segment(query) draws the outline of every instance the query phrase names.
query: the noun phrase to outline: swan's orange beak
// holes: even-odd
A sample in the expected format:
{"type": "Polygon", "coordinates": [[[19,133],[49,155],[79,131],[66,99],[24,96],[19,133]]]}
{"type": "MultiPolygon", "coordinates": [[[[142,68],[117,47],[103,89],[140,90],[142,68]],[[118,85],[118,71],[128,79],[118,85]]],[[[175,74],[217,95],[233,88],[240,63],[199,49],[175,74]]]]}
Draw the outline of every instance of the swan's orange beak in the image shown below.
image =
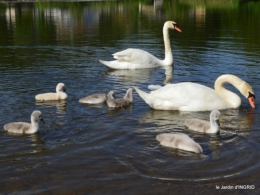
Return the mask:
{"type": "Polygon", "coordinates": [[[176,30],[179,32],[182,32],[180,28],[179,27],[175,25],[174,28],[176,30]]]}
{"type": "Polygon", "coordinates": [[[252,108],[255,108],[254,97],[252,96],[247,98],[249,99],[248,100],[252,108]]]}

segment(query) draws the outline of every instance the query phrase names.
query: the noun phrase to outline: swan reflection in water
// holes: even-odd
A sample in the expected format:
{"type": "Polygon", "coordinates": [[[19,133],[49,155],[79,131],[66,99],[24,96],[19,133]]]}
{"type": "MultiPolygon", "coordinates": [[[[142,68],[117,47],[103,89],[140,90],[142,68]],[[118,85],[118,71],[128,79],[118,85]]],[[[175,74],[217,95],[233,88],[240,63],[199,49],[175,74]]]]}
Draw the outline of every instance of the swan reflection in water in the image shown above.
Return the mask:
{"type": "Polygon", "coordinates": [[[59,100],[57,101],[50,101],[42,102],[38,102],[34,103],[37,105],[35,106],[46,107],[52,107],[56,106],[57,109],[57,113],[60,114],[64,114],[66,113],[67,101],[68,100],[59,100]]]}
{"type": "Polygon", "coordinates": [[[249,131],[253,129],[254,121],[254,114],[255,110],[253,109],[246,111],[242,107],[238,109],[233,109],[223,110],[222,113],[223,113],[222,117],[220,121],[222,131],[223,130],[230,131],[230,132],[235,133],[241,131],[245,131],[249,130],[249,131]]]}
{"type": "MultiPolygon", "coordinates": [[[[106,73],[107,76],[111,77],[121,83],[123,83],[128,86],[132,86],[134,81],[135,84],[136,83],[146,83],[154,76],[151,76],[159,70],[164,69],[165,71],[165,78],[163,84],[168,84],[172,82],[173,76],[173,65],[171,66],[163,66],[159,68],[140,69],[136,70],[117,70],[109,69],[106,73]]],[[[162,85],[162,83],[159,83],[159,85],[162,85]]]]}
{"type": "Polygon", "coordinates": [[[110,69],[105,73],[110,77],[115,77],[119,82],[123,82],[126,85],[130,85],[130,87],[133,83],[134,82],[147,82],[152,76],[152,74],[154,74],[158,68],[151,68],[149,69],[128,70],[118,70],[110,69]]]}
{"type": "Polygon", "coordinates": [[[40,139],[39,133],[35,133],[37,134],[32,134],[27,137],[31,140],[31,142],[30,146],[33,146],[35,149],[32,150],[31,153],[37,153],[42,152],[47,150],[46,146],[45,148],[45,143],[44,141],[40,139]]]}
{"type": "MultiPolygon", "coordinates": [[[[11,138],[13,141],[17,140],[22,141],[22,142],[19,147],[19,150],[12,151],[13,154],[16,154],[16,152],[20,153],[22,150],[22,153],[26,154],[29,153],[37,153],[42,152],[47,150],[46,145],[45,147],[45,142],[40,138],[42,133],[45,130],[39,130],[41,131],[33,134],[20,135],[22,134],[11,134],[11,138]]],[[[7,147],[7,151],[8,150],[10,147],[7,147]]],[[[8,146],[7,144],[6,146],[8,146]]],[[[11,143],[10,144],[11,146],[11,143]]]]}
{"type": "MultiPolygon", "coordinates": [[[[168,129],[175,128],[179,128],[186,129],[184,123],[186,119],[191,118],[197,118],[205,120],[209,120],[209,117],[210,111],[198,112],[192,112],[172,111],[168,111],[149,109],[139,120],[140,123],[152,123],[159,126],[164,126],[168,129]]],[[[254,110],[250,110],[249,112],[245,112],[242,107],[239,109],[233,109],[221,110],[220,127],[220,134],[222,130],[223,131],[230,131],[234,133],[238,130],[252,129],[253,128],[254,120],[254,110]]]]}
{"type": "Polygon", "coordinates": [[[119,115],[119,117],[122,113],[127,112],[132,113],[133,111],[133,106],[132,104],[127,107],[113,108],[111,107],[110,109],[108,106],[107,112],[108,116],[115,116],[119,115]]]}
{"type": "Polygon", "coordinates": [[[173,75],[173,65],[171,66],[166,66],[162,67],[165,69],[165,77],[164,84],[168,84],[172,83],[173,75]]]}

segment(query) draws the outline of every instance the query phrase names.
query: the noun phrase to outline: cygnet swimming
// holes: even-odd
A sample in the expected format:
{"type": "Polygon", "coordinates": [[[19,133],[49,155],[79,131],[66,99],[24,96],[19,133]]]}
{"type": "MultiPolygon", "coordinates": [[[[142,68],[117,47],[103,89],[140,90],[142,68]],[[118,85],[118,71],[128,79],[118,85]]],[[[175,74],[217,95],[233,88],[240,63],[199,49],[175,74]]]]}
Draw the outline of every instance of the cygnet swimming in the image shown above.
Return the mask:
{"type": "Polygon", "coordinates": [[[107,95],[104,93],[100,94],[93,94],[80,99],[79,102],[81,103],[94,104],[98,104],[105,103],[107,100],[107,95]]]}
{"type": "Polygon", "coordinates": [[[196,131],[203,133],[218,133],[220,130],[220,123],[219,121],[221,113],[217,110],[212,110],[210,114],[210,121],[203,120],[199,119],[188,119],[185,121],[185,125],[191,130],[196,131]]]}
{"type": "Polygon", "coordinates": [[[113,96],[114,92],[113,90],[108,93],[107,98],[108,96],[107,103],[108,107],[114,107],[112,108],[119,107],[126,107],[130,105],[133,101],[132,88],[129,88],[126,93],[124,97],[124,98],[113,99],[115,98],[113,96]]]}
{"type": "Polygon", "coordinates": [[[164,133],[156,136],[156,138],[160,143],[160,144],[164,146],[169,147],[175,148],[191,152],[198,153],[202,153],[203,151],[200,145],[197,143],[187,135],[182,133],[164,133]]]}
{"type": "Polygon", "coordinates": [[[39,120],[45,123],[41,115],[41,111],[36,111],[38,110],[34,111],[33,112],[31,115],[31,123],[23,122],[13,122],[5,124],[4,127],[5,130],[11,133],[26,134],[32,134],[37,132],[39,128],[38,120],[39,122],[39,120]]]}
{"type": "Polygon", "coordinates": [[[59,83],[56,87],[56,93],[49,93],[39,94],[35,96],[35,99],[41,101],[58,100],[62,100],[67,99],[67,96],[65,88],[65,84],[61,83],[59,83]]]}

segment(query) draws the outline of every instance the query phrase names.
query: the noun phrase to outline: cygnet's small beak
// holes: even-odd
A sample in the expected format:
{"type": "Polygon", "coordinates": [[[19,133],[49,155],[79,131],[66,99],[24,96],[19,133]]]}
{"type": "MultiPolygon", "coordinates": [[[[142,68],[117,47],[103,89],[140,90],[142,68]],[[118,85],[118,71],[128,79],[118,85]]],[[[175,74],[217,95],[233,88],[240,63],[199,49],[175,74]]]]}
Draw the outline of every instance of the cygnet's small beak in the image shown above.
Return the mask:
{"type": "Polygon", "coordinates": [[[45,124],[45,122],[43,118],[40,118],[40,121],[45,124]]]}
{"type": "Polygon", "coordinates": [[[217,125],[220,127],[220,121],[218,120],[216,120],[217,125]]]}
{"type": "Polygon", "coordinates": [[[247,98],[249,99],[248,100],[252,108],[255,108],[256,107],[254,102],[254,98],[255,97],[251,96],[247,98]]]}
{"type": "Polygon", "coordinates": [[[65,88],[63,88],[63,92],[67,92],[65,88]]]}

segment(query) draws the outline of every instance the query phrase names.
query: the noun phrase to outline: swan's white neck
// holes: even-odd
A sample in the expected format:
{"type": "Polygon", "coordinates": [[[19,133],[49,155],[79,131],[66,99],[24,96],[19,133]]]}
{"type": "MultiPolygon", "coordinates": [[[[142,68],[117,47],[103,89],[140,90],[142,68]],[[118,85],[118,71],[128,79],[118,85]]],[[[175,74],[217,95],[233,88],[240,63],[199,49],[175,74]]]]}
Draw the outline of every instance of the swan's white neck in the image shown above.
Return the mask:
{"type": "Polygon", "coordinates": [[[217,133],[219,131],[219,127],[216,121],[215,120],[211,118],[210,121],[210,133],[217,133]]]}
{"type": "Polygon", "coordinates": [[[31,116],[31,127],[28,133],[34,133],[38,131],[39,127],[38,121],[35,120],[34,116],[31,116]]]}
{"type": "Polygon", "coordinates": [[[65,93],[66,92],[60,91],[55,94],[57,99],[66,99],[67,98],[67,94],[65,93]]]}
{"type": "Polygon", "coordinates": [[[62,92],[62,90],[58,85],[56,88],[56,93],[62,92]]]}
{"type": "Polygon", "coordinates": [[[133,102],[132,89],[129,89],[124,97],[124,99],[126,99],[130,101],[131,102],[133,102]]]}
{"type": "Polygon", "coordinates": [[[232,92],[224,88],[224,84],[226,83],[230,83],[232,85],[240,91],[241,91],[241,88],[244,82],[244,81],[237,77],[233,75],[223,75],[219,77],[218,78],[215,83],[215,90],[227,103],[230,108],[236,108],[240,106],[241,104],[241,100],[239,96],[232,92]]]}
{"type": "Polygon", "coordinates": [[[163,34],[165,49],[165,58],[162,62],[162,64],[166,66],[174,64],[173,63],[173,57],[170,43],[169,30],[168,26],[165,24],[163,28],[163,34]]]}
{"type": "Polygon", "coordinates": [[[113,92],[109,92],[107,96],[108,100],[113,100],[114,99],[113,95],[114,93],[113,92]]]}

